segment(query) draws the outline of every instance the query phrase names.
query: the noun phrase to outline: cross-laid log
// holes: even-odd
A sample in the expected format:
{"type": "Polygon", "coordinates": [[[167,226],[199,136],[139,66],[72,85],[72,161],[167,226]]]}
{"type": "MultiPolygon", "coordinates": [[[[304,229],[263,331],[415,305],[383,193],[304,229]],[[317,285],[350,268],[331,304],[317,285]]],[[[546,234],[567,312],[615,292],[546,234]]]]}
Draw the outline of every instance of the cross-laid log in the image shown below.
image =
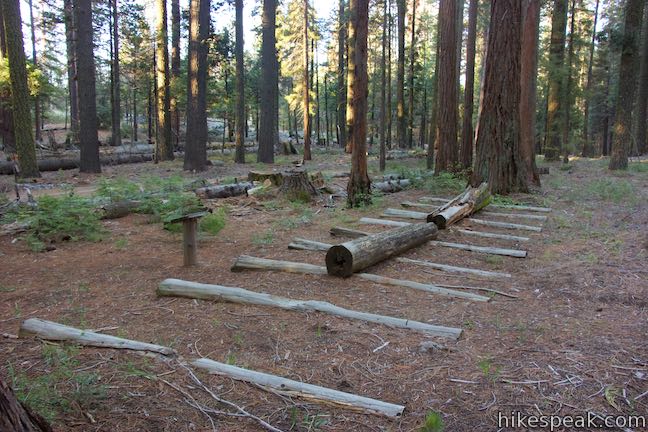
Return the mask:
{"type": "MultiPolygon", "coordinates": [[[[75,169],[79,168],[80,163],[80,159],[76,158],[53,158],[51,159],[43,159],[38,161],[38,167],[40,171],[53,171],[75,169]]],[[[119,155],[103,156],[100,158],[101,166],[136,163],[148,162],[153,160],[153,154],[117,154],[119,155]]],[[[0,175],[10,175],[14,174],[14,166],[13,162],[3,162],[0,162],[0,175]]]]}
{"type": "Polygon", "coordinates": [[[516,219],[514,218],[525,219],[530,220],[547,221],[548,217],[543,215],[538,215],[518,213],[506,213],[494,212],[482,211],[479,215],[489,216],[493,216],[507,218],[511,218],[516,219]]]}
{"type": "Polygon", "coordinates": [[[431,213],[427,217],[427,221],[436,224],[439,229],[443,229],[472,214],[482,209],[490,203],[491,197],[487,183],[482,183],[479,187],[475,188],[468,187],[464,192],[452,200],[431,213]]]}
{"type": "MultiPolygon", "coordinates": [[[[302,263],[265,259],[247,256],[240,256],[236,261],[231,270],[235,272],[239,272],[245,270],[271,270],[305,274],[324,275],[328,273],[325,267],[302,263]]],[[[383,284],[400,286],[455,298],[461,298],[476,301],[486,302],[490,298],[469,293],[442,288],[434,285],[384,277],[365,273],[357,273],[355,276],[383,284]]]]}
{"type": "Polygon", "coordinates": [[[326,257],[327,274],[342,277],[348,277],[368,267],[420,245],[437,237],[438,229],[434,224],[425,224],[414,224],[355,239],[341,244],[332,246],[328,251],[326,257]]]}
{"type": "Polygon", "coordinates": [[[290,244],[288,245],[288,249],[300,250],[319,251],[328,251],[332,245],[327,243],[319,242],[305,239],[301,238],[294,238],[290,244]]]}
{"type": "Polygon", "coordinates": [[[131,200],[123,200],[119,201],[110,203],[103,205],[100,209],[101,219],[118,219],[127,216],[137,210],[141,205],[141,201],[131,200]]]}
{"type": "Polygon", "coordinates": [[[531,239],[528,237],[503,234],[486,232],[482,232],[463,229],[455,229],[451,232],[457,232],[461,234],[479,237],[498,239],[516,241],[525,242],[531,239]]]}
{"type": "Polygon", "coordinates": [[[381,225],[398,227],[402,227],[406,226],[411,225],[411,223],[398,221],[394,221],[385,219],[379,219],[363,217],[358,222],[364,224],[377,225],[381,225]]]}
{"type": "Polygon", "coordinates": [[[390,317],[346,309],[324,301],[306,300],[298,300],[276,296],[264,293],[260,293],[239,288],[197,283],[175,279],[167,279],[160,284],[157,290],[158,296],[173,296],[217,301],[222,300],[242,304],[251,304],[267,306],[296,311],[315,311],[352,319],[381,324],[396,328],[410,329],[432,335],[457,339],[461,334],[461,329],[438,326],[406,319],[390,317]]]}
{"type": "Polygon", "coordinates": [[[475,252],[520,258],[525,258],[527,255],[527,251],[489,247],[478,246],[466,244],[453,243],[449,242],[437,241],[432,241],[431,244],[438,246],[440,246],[458,249],[475,252]]]}
{"type": "Polygon", "coordinates": [[[241,182],[232,184],[211,186],[196,189],[195,192],[200,197],[209,199],[224,198],[246,195],[248,189],[254,188],[253,182],[241,182]]]}
{"type": "Polygon", "coordinates": [[[382,217],[393,217],[409,219],[420,220],[424,221],[427,219],[428,213],[413,211],[390,208],[387,208],[381,216],[382,217]]]}
{"type": "Polygon", "coordinates": [[[552,211],[552,209],[551,208],[539,207],[523,205],[511,205],[499,204],[497,205],[491,205],[492,208],[511,209],[517,210],[530,211],[548,213],[552,211]]]}
{"type": "Polygon", "coordinates": [[[440,206],[432,204],[417,203],[417,202],[406,201],[401,203],[401,206],[407,208],[421,208],[425,209],[434,210],[438,208],[440,206]]]}
{"type": "Polygon", "coordinates": [[[343,236],[353,238],[357,238],[366,236],[371,234],[363,231],[356,230],[340,227],[332,227],[330,230],[330,235],[335,236],[343,236]]]}
{"type": "Polygon", "coordinates": [[[410,179],[400,179],[391,181],[372,183],[372,189],[377,190],[384,193],[390,193],[399,192],[410,185],[410,179]]]}
{"type": "Polygon", "coordinates": [[[255,371],[221,363],[205,358],[201,358],[191,362],[192,366],[205,370],[213,374],[223,375],[236,380],[256,384],[262,388],[266,387],[274,389],[273,391],[292,397],[300,397],[306,399],[334,404],[352,410],[380,414],[389,417],[400,417],[406,407],[352,394],[310,384],[292,380],[278,376],[255,371]]]}
{"type": "Polygon", "coordinates": [[[461,267],[454,266],[432,262],[399,257],[395,259],[400,262],[423,266],[450,273],[463,274],[492,278],[510,278],[513,276],[508,273],[497,272],[461,267]]]}
{"type": "Polygon", "coordinates": [[[27,405],[23,405],[15,396],[14,392],[4,380],[0,377],[0,431],[15,432],[53,432],[53,430],[46,420],[36,413],[31,411],[27,405]]]}
{"type": "Polygon", "coordinates": [[[158,345],[141,342],[93,332],[88,330],[82,330],[57,323],[36,318],[31,318],[24,321],[21,325],[19,332],[19,337],[27,337],[34,336],[45,340],[66,341],[71,341],[80,345],[124,349],[153,352],[165,355],[174,355],[175,351],[170,348],[158,345]]]}
{"type": "Polygon", "coordinates": [[[492,221],[482,220],[481,219],[469,218],[468,221],[474,223],[486,226],[509,229],[514,229],[530,231],[537,232],[541,232],[542,228],[541,227],[525,225],[492,221]]]}
{"type": "Polygon", "coordinates": [[[452,198],[432,197],[422,197],[418,199],[425,202],[433,202],[441,204],[445,204],[452,200],[452,198]]]}

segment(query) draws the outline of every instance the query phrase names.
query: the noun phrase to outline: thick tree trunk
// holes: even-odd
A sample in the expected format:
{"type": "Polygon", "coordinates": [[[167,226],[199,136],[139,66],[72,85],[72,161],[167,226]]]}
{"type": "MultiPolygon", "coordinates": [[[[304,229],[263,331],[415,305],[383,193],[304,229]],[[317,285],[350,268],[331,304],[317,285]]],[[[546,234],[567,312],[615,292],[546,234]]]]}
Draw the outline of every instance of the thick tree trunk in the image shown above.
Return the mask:
{"type": "Polygon", "coordinates": [[[6,41],[11,85],[13,125],[19,172],[17,176],[26,178],[33,177],[40,177],[36,161],[36,155],[32,130],[32,122],[29,104],[29,92],[27,80],[26,62],[25,58],[19,0],[3,0],[1,5],[4,24],[4,32],[6,41]]]}
{"type": "Polygon", "coordinates": [[[647,135],[647,127],[648,119],[647,115],[648,101],[648,6],[644,6],[645,9],[644,14],[643,44],[641,58],[639,77],[639,86],[637,94],[637,100],[635,110],[635,122],[634,141],[636,144],[636,150],[639,155],[647,153],[648,147],[648,143],[646,139],[647,135]]]}
{"type": "Polygon", "coordinates": [[[398,50],[397,79],[397,139],[399,147],[404,148],[407,146],[407,135],[406,131],[407,125],[405,114],[404,85],[405,87],[405,19],[407,6],[405,0],[396,0],[397,4],[398,50]]]}
{"type": "Polygon", "coordinates": [[[460,162],[463,169],[469,169],[472,165],[474,142],[473,116],[474,106],[474,85],[475,67],[476,45],[477,16],[478,12],[478,0],[470,0],[469,7],[468,36],[466,54],[466,72],[464,98],[462,135],[460,162]]]}
{"type": "MultiPolygon", "coordinates": [[[[0,123],[2,140],[2,144],[5,154],[15,154],[16,150],[15,143],[15,138],[13,122],[13,116],[11,98],[11,89],[6,89],[0,96],[1,100],[0,107],[0,123]]],[[[0,5],[0,57],[3,59],[7,59],[8,55],[7,48],[7,40],[4,29],[4,24],[3,9],[0,5]]],[[[12,169],[11,173],[13,173],[13,165],[12,169]]]]}
{"type": "Polygon", "coordinates": [[[179,0],[171,0],[171,31],[172,35],[171,64],[171,87],[172,89],[170,103],[172,136],[174,147],[178,148],[180,144],[180,112],[178,106],[178,92],[180,75],[181,71],[180,41],[181,35],[181,14],[179,0]]]}
{"type": "Polygon", "coordinates": [[[263,0],[262,28],[261,79],[260,90],[260,108],[258,137],[259,149],[257,160],[263,163],[274,163],[274,149],[279,145],[275,132],[277,128],[278,104],[278,63],[276,51],[276,18],[277,0],[263,0]]]}
{"type": "Polygon", "coordinates": [[[303,112],[304,134],[304,153],[303,160],[307,161],[312,159],[311,152],[311,120],[310,111],[309,58],[309,0],[304,0],[303,33],[303,112]]]}
{"type": "Polygon", "coordinates": [[[454,170],[458,161],[457,134],[458,121],[457,114],[458,109],[456,55],[457,51],[456,44],[457,39],[456,22],[457,24],[456,13],[457,2],[453,0],[440,0],[439,13],[439,41],[440,39],[438,82],[438,119],[436,129],[436,140],[438,147],[436,158],[435,173],[454,170]]]}
{"type": "Polygon", "coordinates": [[[156,143],[156,161],[160,161],[173,160],[173,145],[171,137],[170,104],[169,66],[167,19],[167,13],[166,0],[156,0],[156,78],[157,82],[156,91],[157,126],[156,143]]]}
{"type": "Polygon", "coordinates": [[[540,178],[536,168],[534,145],[535,141],[537,72],[538,54],[538,40],[540,16],[540,0],[524,0],[522,4],[523,25],[522,29],[520,85],[520,148],[521,158],[525,165],[529,182],[540,187],[540,178]]]}
{"type": "Polygon", "coordinates": [[[339,147],[346,149],[346,112],[347,104],[346,97],[347,89],[345,85],[345,52],[347,36],[346,31],[347,23],[345,9],[345,0],[339,0],[338,19],[338,54],[337,77],[337,138],[339,147]]]}
{"type": "MultiPolygon", "coordinates": [[[[640,49],[640,41],[641,23],[645,0],[627,0],[625,7],[625,22],[622,53],[620,62],[618,83],[619,91],[617,101],[614,128],[614,135],[610,160],[608,168],[611,170],[628,169],[628,157],[630,149],[633,105],[636,98],[638,60],[640,49]]],[[[645,122],[645,118],[638,120],[645,122]]]]}
{"type": "Polygon", "coordinates": [[[483,148],[478,157],[485,157],[486,161],[477,161],[475,166],[486,166],[486,172],[477,169],[473,174],[471,182],[475,187],[487,180],[492,193],[505,194],[515,191],[527,192],[528,188],[526,169],[520,154],[520,68],[522,14],[520,0],[494,0],[491,4],[491,16],[484,83],[484,94],[477,138],[477,148],[483,148]],[[504,21],[508,25],[500,25],[504,21]]]}
{"type": "Polygon", "coordinates": [[[568,163],[568,156],[571,149],[570,140],[571,114],[574,97],[573,92],[573,62],[575,46],[574,36],[577,10],[576,7],[576,0],[571,0],[570,12],[570,28],[568,42],[566,65],[565,90],[564,100],[565,104],[564,117],[564,121],[561,129],[563,146],[562,150],[563,162],[568,163]]]}
{"type": "Polygon", "coordinates": [[[587,78],[584,93],[584,110],[583,133],[582,138],[583,142],[582,157],[592,157],[595,153],[594,146],[589,133],[589,107],[591,95],[591,91],[593,70],[594,56],[596,41],[596,29],[598,22],[599,0],[596,0],[594,15],[593,19],[592,34],[589,50],[589,54],[587,78]]]}
{"type": "Polygon", "coordinates": [[[548,107],[546,125],[545,143],[544,146],[546,160],[553,161],[559,160],[563,149],[562,134],[561,134],[565,116],[565,110],[569,108],[565,104],[564,79],[565,65],[564,67],[565,47],[565,39],[567,19],[567,0],[554,0],[549,58],[550,64],[548,75],[549,84],[548,107]]]}
{"type": "Polygon", "coordinates": [[[432,87],[430,118],[428,129],[429,136],[428,141],[428,146],[426,158],[426,166],[429,171],[433,168],[435,160],[435,147],[437,143],[437,136],[436,134],[437,130],[438,108],[438,82],[440,45],[439,32],[439,26],[437,26],[437,40],[435,60],[435,71],[432,77],[431,89],[432,87]]]}
{"type": "Polygon", "coordinates": [[[119,42],[120,36],[119,27],[118,0],[112,0],[113,26],[113,95],[112,118],[112,145],[117,146],[122,146],[121,127],[121,94],[120,75],[119,42]]]}
{"type": "Polygon", "coordinates": [[[39,415],[31,411],[29,408],[18,401],[9,385],[0,377],[0,430],[10,432],[53,432],[53,430],[46,420],[39,415]]]}
{"type": "Polygon", "coordinates": [[[207,167],[207,145],[208,133],[206,113],[207,74],[208,76],[207,60],[208,48],[206,42],[209,35],[210,18],[209,20],[210,0],[193,0],[191,3],[189,29],[190,36],[189,45],[189,54],[187,101],[187,124],[184,166],[184,170],[197,171],[204,171],[207,167]]]}
{"type": "Polygon", "coordinates": [[[244,59],[243,46],[244,48],[243,33],[243,0],[235,0],[236,18],[236,40],[235,44],[236,68],[236,133],[235,137],[236,141],[235,163],[245,163],[245,152],[244,148],[245,130],[246,115],[245,106],[245,82],[244,59]]]}
{"type": "Polygon", "coordinates": [[[351,109],[349,114],[352,120],[349,130],[349,140],[352,150],[352,160],[351,173],[347,187],[347,202],[350,207],[354,207],[371,202],[371,184],[367,169],[367,103],[368,85],[367,62],[368,55],[367,50],[368,22],[368,0],[350,0],[349,46],[348,61],[348,88],[347,99],[350,103],[351,109]]]}

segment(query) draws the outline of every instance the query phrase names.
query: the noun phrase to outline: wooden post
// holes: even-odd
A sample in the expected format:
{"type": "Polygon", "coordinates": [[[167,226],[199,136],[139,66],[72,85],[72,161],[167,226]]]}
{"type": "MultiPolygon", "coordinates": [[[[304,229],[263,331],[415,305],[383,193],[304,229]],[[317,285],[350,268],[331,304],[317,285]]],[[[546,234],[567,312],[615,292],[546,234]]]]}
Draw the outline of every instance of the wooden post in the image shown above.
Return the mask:
{"type": "Polygon", "coordinates": [[[183,226],[183,240],[184,262],[184,266],[188,267],[197,265],[197,234],[198,220],[209,213],[208,211],[203,211],[182,216],[169,220],[168,223],[177,223],[182,222],[183,226]]]}

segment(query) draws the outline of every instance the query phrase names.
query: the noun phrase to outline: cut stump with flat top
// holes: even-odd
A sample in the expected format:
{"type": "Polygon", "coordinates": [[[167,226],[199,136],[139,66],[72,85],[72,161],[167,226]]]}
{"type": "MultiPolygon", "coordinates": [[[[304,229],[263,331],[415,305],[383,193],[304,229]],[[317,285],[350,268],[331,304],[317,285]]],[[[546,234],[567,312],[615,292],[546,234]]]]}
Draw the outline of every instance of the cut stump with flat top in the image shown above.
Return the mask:
{"type": "Polygon", "coordinates": [[[197,236],[198,220],[211,212],[207,211],[202,211],[200,212],[193,213],[169,220],[168,223],[177,223],[181,222],[183,225],[183,241],[184,263],[185,267],[193,266],[197,265],[197,236]]]}
{"type": "Polygon", "coordinates": [[[310,180],[307,171],[303,170],[290,170],[283,173],[283,182],[279,189],[280,193],[286,197],[289,201],[297,201],[310,202],[312,198],[318,194],[318,192],[310,180]]]}

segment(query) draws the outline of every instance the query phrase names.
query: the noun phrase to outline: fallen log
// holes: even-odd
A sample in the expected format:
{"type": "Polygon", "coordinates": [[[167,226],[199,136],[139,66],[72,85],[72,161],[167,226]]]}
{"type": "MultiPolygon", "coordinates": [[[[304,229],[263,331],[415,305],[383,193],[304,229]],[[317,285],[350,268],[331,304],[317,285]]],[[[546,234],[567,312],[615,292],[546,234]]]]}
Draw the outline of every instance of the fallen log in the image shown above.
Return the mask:
{"type": "Polygon", "coordinates": [[[438,246],[440,246],[458,249],[475,252],[491,254],[496,255],[507,256],[519,258],[525,258],[527,255],[527,251],[516,250],[512,249],[507,249],[491,247],[487,247],[471,245],[439,241],[432,241],[431,244],[438,246]]]}
{"type": "Polygon", "coordinates": [[[407,201],[401,203],[401,206],[407,208],[420,208],[429,209],[433,210],[438,208],[439,206],[438,205],[430,204],[419,203],[407,201]]]}
{"type": "MultiPolygon", "coordinates": [[[[275,260],[259,258],[248,256],[240,256],[236,261],[231,270],[235,272],[239,272],[245,270],[266,270],[281,271],[293,273],[320,275],[324,275],[328,273],[325,267],[302,263],[275,260]]],[[[430,293],[444,295],[449,297],[460,298],[484,302],[489,300],[489,298],[469,293],[442,288],[434,285],[390,278],[364,273],[356,273],[357,277],[380,283],[416,289],[430,293]]]]}
{"type": "Polygon", "coordinates": [[[298,250],[321,251],[328,251],[332,245],[327,243],[319,242],[305,239],[301,238],[294,238],[288,246],[288,249],[298,250]]]}
{"type": "Polygon", "coordinates": [[[18,336],[22,338],[34,336],[45,340],[66,341],[71,341],[80,345],[134,350],[137,351],[145,351],[158,353],[164,355],[174,355],[176,350],[166,347],[93,332],[88,330],[82,330],[57,323],[36,318],[31,318],[24,321],[21,325],[18,336]]]}
{"type": "Polygon", "coordinates": [[[5,381],[0,376],[0,431],[15,432],[53,432],[52,428],[45,419],[38,414],[32,411],[27,404],[23,405],[16,397],[13,391],[5,381]]]}
{"type": "Polygon", "coordinates": [[[503,234],[486,232],[482,232],[463,229],[456,229],[452,232],[457,232],[461,234],[474,236],[488,238],[507,240],[518,241],[525,242],[531,239],[528,237],[518,236],[503,234]]]}
{"type": "Polygon", "coordinates": [[[407,226],[412,224],[411,223],[405,222],[395,221],[384,219],[379,219],[363,217],[358,221],[363,224],[380,225],[399,227],[407,226]]]}
{"type": "Polygon", "coordinates": [[[547,221],[548,217],[543,215],[537,215],[518,213],[506,213],[494,212],[482,211],[479,215],[490,216],[494,216],[508,218],[517,218],[531,220],[547,221]]]}
{"type": "Polygon", "coordinates": [[[223,375],[236,380],[248,382],[264,388],[271,388],[276,392],[292,397],[297,397],[334,404],[352,410],[380,414],[389,417],[400,417],[406,407],[343,392],[264,373],[216,362],[205,357],[191,362],[192,366],[205,370],[213,374],[223,375]]]}
{"type": "MultiPolygon", "coordinates": [[[[42,159],[38,161],[38,165],[39,171],[53,171],[75,169],[79,168],[80,164],[80,159],[76,158],[59,158],[51,159],[42,159]]],[[[136,163],[148,162],[153,160],[153,154],[117,154],[110,156],[104,156],[100,158],[101,165],[112,165],[136,163]]],[[[4,161],[0,163],[0,175],[14,175],[14,163],[4,161]]]]}
{"type": "Polygon", "coordinates": [[[363,231],[356,230],[340,227],[332,227],[330,230],[330,235],[335,236],[343,236],[353,238],[357,238],[366,236],[371,234],[363,231]]]}
{"type": "Polygon", "coordinates": [[[438,209],[427,215],[427,222],[435,223],[439,229],[443,229],[472,214],[487,206],[490,202],[491,198],[487,183],[482,183],[479,187],[475,188],[468,187],[464,192],[449,202],[438,209]]]}
{"type": "Polygon", "coordinates": [[[100,207],[99,211],[101,215],[101,219],[116,219],[124,217],[132,213],[138,209],[141,205],[141,201],[131,200],[124,200],[106,204],[100,207]]]}
{"type": "Polygon", "coordinates": [[[167,279],[160,284],[157,290],[157,296],[172,296],[216,301],[223,300],[235,303],[267,306],[296,311],[316,311],[346,318],[381,324],[396,328],[409,329],[437,336],[446,337],[457,339],[461,333],[460,329],[438,326],[420,322],[346,309],[324,301],[306,300],[298,300],[276,296],[264,293],[260,293],[239,288],[208,284],[204,284],[174,279],[167,279]]]}
{"type": "Polygon", "coordinates": [[[541,232],[542,228],[541,227],[525,225],[492,221],[482,220],[481,219],[469,218],[468,221],[478,224],[486,226],[509,229],[516,229],[537,232],[541,232]]]}
{"type": "Polygon", "coordinates": [[[209,186],[196,189],[195,192],[198,196],[208,199],[225,198],[238,196],[247,194],[247,190],[253,188],[254,184],[251,182],[242,182],[238,183],[223,185],[209,186]]]}
{"type": "Polygon", "coordinates": [[[435,238],[438,232],[437,227],[433,224],[414,224],[355,239],[332,247],[328,250],[325,261],[329,275],[344,277],[348,277],[356,273],[391,257],[402,253],[435,238]]]}
{"type": "Polygon", "coordinates": [[[400,262],[423,266],[450,273],[463,274],[492,278],[510,278],[513,276],[508,273],[497,272],[461,267],[454,266],[432,262],[399,257],[395,259],[400,262]]]}
{"type": "Polygon", "coordinates": [[[376,182],[371,185],[372,189],[377,190],[383,193],[392,193],[399,192],[406,188],[410,186],[411,183],[409,179],[401,179],[397,180],[390,180],[383,182],[376,182]]]}
{"type": "Polygon", "coordinates": [[[531,211],[548,213],[552,211],[552,209],[551,208],[539,207],[523,205],[511,205],[499,204],[497,205],[491,205],[492,208],[511,209],[518,210],[531,211]]]}
{"type": "Polygon", "coordinates": [[[422,197],[418,199],[426,202],[433,202],[437,203],[444,204],[448,203],[451,199],[452,198],[432,197],[422,197]]]}
{"type": "Polygon", "coordinates": [[[390,208],[386,208],[381,217],[393,217],[418,220],[423,220],[423,221],[427,220],[428,213],[427,213],[390,208]]]}

